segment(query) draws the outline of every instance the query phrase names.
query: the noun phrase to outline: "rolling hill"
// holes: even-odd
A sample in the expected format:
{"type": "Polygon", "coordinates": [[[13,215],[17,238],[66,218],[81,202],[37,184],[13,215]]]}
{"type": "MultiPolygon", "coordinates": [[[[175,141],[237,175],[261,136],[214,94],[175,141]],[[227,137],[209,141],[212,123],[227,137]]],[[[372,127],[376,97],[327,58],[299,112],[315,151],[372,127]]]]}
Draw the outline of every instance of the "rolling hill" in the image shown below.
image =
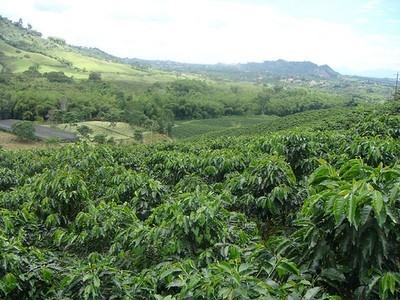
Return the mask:
{"type": "Polygon", "coordinates": [[[327,65],[320,65],[307,61],[292,62],[281,59],[274,61],[252,62],[233,64],[195,64],[158,60],[145,60],[138,58],[120,58],[95,48],[70,45],[61,37],[50,37],[44,38],[41,33],[29,26],[25,29],[20,22],[14,22],[0,15],[0,71],[22,72],[26,70],[32,65],[40,65],[42,72],[61,71],[67,75],[76,78],[87,78],[89,71],[101,72],[107,80],[115,81],[148,81],[152,83],[160,81],[170,81],[179,77],[217,80],[217,82],[224,81],[260,83],[266,84],[271,83],[303,85],[307,83],[316,81],[331,82],[337,85],[344,81],[348,84],[353,85],[355,80],[357,86],[361,84],[391,86],[394,80],[344,76],[337,72],[327,65]]]}
{"type": "Polygon", "coordinates": [[[70,45],[61,37],[44,37],[30,26],[24,28],[21,22],[15,22],[0,16],[0,119],[23,119],[44,123],[72,123],[94,121],[121,122],[128,123],[133,127],[143,127],[143,131],[170,134],[174,132],[176,137],[186,137],[191,129],[194,134],[229,127],[240,127],[250,120],[259,122],[264,114],[281,117],[311,110],[331,109],[385,102],[391,97],[393,81],[368,78],[343,76],[326,65],[319,66],[311,62],[291,62],[283,60],[232,64],[217,64],[213,65],[191,64],[160,60],[152,61],[135,58],[118,58],[99,49],[70,45]],[[230,117],[239,119],[228,126],[221,124],[230,117]],[[185,126],[193,128],[186,131],[185,126]]]}
{"type": "Polygon", "coordinates": [[[192,73],[200,75],[210,76],[215,78],[219,77],[227,79],[245,81],[253,81],[263,79],[277,79],[281,77],[294,76],[308,78],[320,78],[329,79],[338,78],[339,74],[326,65],[319,66],[311,62],[291,62],[283,60],[245,63],[241,64],[217,64],[213,65],[191,64],[167,61],[155,61],[127,58],[119,58],[96,48],[89,48],[70,45],[62,38],[54,37],[43,38],[42,34],[30,28],[25,28],[18,22],[14,22],[0,16],[0,44],[1,58],[0,62],[3,68],[15,72],[21,72],[29,68],[34,63],[41,65],[44,71],[61,71],[77,78],[84,77],[86,71],[97,71],[116,75],[120,75],[119,79],[131,76],[143,76],[147,74],[153,69],[160,71],[176,73],[192,73]]]}

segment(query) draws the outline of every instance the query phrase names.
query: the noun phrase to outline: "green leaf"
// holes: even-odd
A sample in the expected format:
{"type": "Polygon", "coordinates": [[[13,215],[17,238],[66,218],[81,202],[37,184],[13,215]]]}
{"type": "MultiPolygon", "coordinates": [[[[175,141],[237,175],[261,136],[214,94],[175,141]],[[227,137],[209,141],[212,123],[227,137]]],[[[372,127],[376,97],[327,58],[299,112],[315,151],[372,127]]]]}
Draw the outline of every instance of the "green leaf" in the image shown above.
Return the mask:
{"type": "Polygon", "coordinates": [[[380,295],[381,299],[387,299],[388,291],[389,291],[393,294],[395,293],[396,289],[395,279],[392,273],[386,273],[385,275],[381,277],[380,284],[380,295]]]}
{"type": "Polygon", "coordinates": [[[347,203],[346,202],[347,196],[349,195],[347,195],[343,196],[335,197],[333,206],[333,210],[335,222],[337,225],[342,218],[342,215],[344,212],[345,207],[347,203]]]}
{"type": "Polygon", "coordinates": [[[50,270],[46,268],[42,268],[42,274],[43,280],[47,283],[49,283],[51,280],[53,276],[53,272],[50,270]]]}
{"type": "Polygon", "coordinates": [[[225,272],[230,274],[231,273],[232,273],[231,267],[228,262],[221,262],[218,264],[218,268],[219,268],[225,271],[225,272]]]}
{"type": "Polygon", "coordinates": [[[180,268],[174,267],[172,268],[170,268],[161,273],[160,277],[160,281],[161,280],[170,275],[177,272],[181,272],[182,270],[180,268]]]}
{"type": "Polygon", "coordinates": [[[385,208],[386,214],[389,216],[393,223],[398,224],[399,222],[397,217],[392,210],[390,206],[386,205],[385,208]]]}
{"type": "Polygon", "coordinates": [[[372,234],[370,234],[364,238],[362,242],[362,255],[365,260],[367,260],[367,256],[368,258],[371,254],[373,249],[375,239],[374,238],[372,234]]]}
{"type": "Polygon", "coordinates": [[[372,202],[374,210],[377,216],[378,215],[379,215],[382,209],[383,205],[383,197],[381,193],[379,191],[375,190],[372,193],[372,202]]]}
{"type": "Polygon", "coordinates": [[[255,268],[254,270],[254,266],[248,263],[244,263],[239,266],[239,272],[241,276],[248,276],[258,271],[255,268]]]}
{"type": "MultiPolygon", "coordinates": [[[[275,253],[280,254],[284,253],[287,249],[293,245],[293,244],[292,240],[288,239],[284,239],[276,246],[275,250],[275,253]]],[[[309,229],[312,230],[312,228],[309,229]]]]}
{"type": "Polygon", "coordinates": [[[216,175],[218,171],[217,170],[214,166],[210,166],[206,167],[204,171],[206,175],[216,175]]]}
{"type": "Polygon", "coordinates": [[[348,220],[351,225],[356,225],[355,222],[355,215],[357,203],[357,198],[355,195],[351,194],[349,198],[349,199],[346,211],[346,216],[348,220]]]}
{"type": "Polygon", "coordinates": [[[186,285],[186,281],[181,279],[177,279],[172,281],[167,285],[167,288],[177,287],[181,287],[186,285]]]}
{"type": "Polygon", "coordinates": [[[314,299],[314,297],[318,294],[321,289],[321,287],[316,287],[309,289],[304,296],[304,300],[310,300],[314,299]]]}
{"type": "Polygon", "coordinates": [[[390,198],[391,199],[397,199],[399,195],[400,183],[396,183],[396,185],[395,183],[391,189],[390,198]]]}
{"type": "Polygon", "coordinates": [[[373,290],[375,285],[379,282],[381,277],[379,276],[373,276],[368,285],[368,290],[367,295],[369,295],[373,290]]]}
{"type": "Polygon", "coordinates": [[[298,275],[300,275],[299,269],[297,267],[294,263],[285,259],[279,261],[277,268],[278,273],[281,275],[285,274],[287,272],[292,273],[298,275]]]}
{"type": "Polygon", "coordinates": [[[321,277],[326,278],[333,281],[340,282],[346,282],[346,278],[345,277],[342,273],[335,269],[331,268],[326,268],[328,269],[323,269],[321,273],[321,277]]]}
{"type": "Polygon", "coordinates": [[[94,275],[93,278],[93,283],[96,288],[100,287],[101,282],[100,281],[99,277],[96,275],[94,275]]]}
{"type": "Polygon", "coordinates": [[[2,289],[5,293],[6,294],[10,293],[12,291],[18,286],[17,279],[12,273],[6,273],[8,274],[4,275],[3,280],[2,289]]]}
{"type": "Polygon", "coordinates": [[[361,209],[360,224],[361,225],[365,225],[369,217],[370,213],[372,209],[372,206],[368,205],[366,205],[361,209]]]}
{"type": "Polygon", "coordinates": [[[232,288],[224,287],[222,288],[221,288],[218,294],[218,296],[222,299],[233,299],[234,297],[234,293],[232,288]]]}

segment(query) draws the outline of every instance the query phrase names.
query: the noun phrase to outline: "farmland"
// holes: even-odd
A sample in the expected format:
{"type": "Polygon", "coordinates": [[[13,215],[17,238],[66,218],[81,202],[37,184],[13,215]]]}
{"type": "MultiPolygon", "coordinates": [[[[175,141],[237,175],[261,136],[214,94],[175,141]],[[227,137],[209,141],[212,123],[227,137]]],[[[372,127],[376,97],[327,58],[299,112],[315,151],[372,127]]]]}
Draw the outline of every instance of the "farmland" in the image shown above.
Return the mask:
{"type": "Polygon", "coordinates": [[[0,269],[0,296],[5,299],[240,299],[328,299],[371,298],[392,299],[399,296],[400,277],[398,262],[399,254],[399,154],[400,120],[397,115],[371,113],[348,129],[336,132],[328,131],[289,130],[252,136],[227,136],[217,139],[203,139],[196,142],[168,142],[157,144],[131,146],[95,145],[83,143],[52,149],[1,151],[0,212],[0,257],[3,263],[0,269]]]}
{"type": "Polygon", "coordinates": [[[400,295],[400,196],[400,142],[399,93],[393,93],[393,80],[343,76],[328,67],[308,62],[268,61],[261,63],[202,65],[117,58],[98,49],[73,46],[56,37],[41,38],[41,33],[0,16],[0,119],[14,119],[76,132],[82,140],[71,145],[54,142],[20,141],[8,133],[0,132],[0,299],[166,299],[398,299],[400,295]]]}

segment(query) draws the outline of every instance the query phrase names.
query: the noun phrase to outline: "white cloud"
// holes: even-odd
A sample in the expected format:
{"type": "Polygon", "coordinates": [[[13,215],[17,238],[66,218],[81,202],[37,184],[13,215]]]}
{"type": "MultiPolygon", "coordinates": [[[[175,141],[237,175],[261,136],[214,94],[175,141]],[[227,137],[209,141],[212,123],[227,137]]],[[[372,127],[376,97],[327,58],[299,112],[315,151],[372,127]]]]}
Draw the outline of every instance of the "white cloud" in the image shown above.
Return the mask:
{"type": "Polygon", "coordinates": [[[370,1],[369,1],[362,5],[361,8],[365,10],[375,10],[377,7],[382,1],[380,0],[372,0],[370,1]]]}
{"type": "MultiPolygon", "coordinates": [[[[53,35],[63,37],[71,44],[96,47],[115,55],[148,59],[166,59],[185,62],[212,63],[222,62],[229,63],[253,61],[273,60],[281,58],[288,60],[309,60],[319,64],[328,64],[335,68],[344,67],[360,70],[364,69],[383,68],[399,64],[399,60],[390,55],[396,45],[400,45],[399,41],[391,40],[377,41],[377,38],[359,34],[351,24],[343,24],[314,19],[305,19],[289,15],[266,4],[223,0],[154,0],[150,1],[100,0],[95,2],[76,0],[63,1],[37,0],[20,0],[17,5],[15,0],[2,0],[4,11],[15,19],[21,17],[45,35],[53,35]],[[52,4],[46,8],[48,2],[52,4]],[[41,9],[37,9],[40,3],[41,9]]],[[[381,1],[371,1],[364,5],[364,9],[375,9],[381,1]]],[[[354,17],[355,21],[362,25],[368,19],[354,17]]]]}
{"type": "Polygon", "coordinates": [[[369,19],[368,18],[364,18],[360,17],[362,18],[357,18],[357,23],[362,24],[364,24],[369,23],[369,19]]]}
{"type": "Polygon", "coordinates": [[[72,6],[70,2],[69,1],[59,0],[35,0],[34,2],[34,6],[37,10],[42,11],[60,13],[65,11],[71,8],[72,6]]]}

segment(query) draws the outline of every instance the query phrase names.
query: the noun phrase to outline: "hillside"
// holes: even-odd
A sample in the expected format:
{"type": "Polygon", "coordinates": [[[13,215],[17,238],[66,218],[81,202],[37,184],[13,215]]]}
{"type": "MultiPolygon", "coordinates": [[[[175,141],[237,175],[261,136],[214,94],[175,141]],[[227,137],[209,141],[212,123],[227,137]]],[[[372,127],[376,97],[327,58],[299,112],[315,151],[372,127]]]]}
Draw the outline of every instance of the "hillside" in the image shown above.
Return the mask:
{"type": "Polygon", "coordinates": [[[25,28],[17,22],[13,22],[0,16],[0,61],[1,69],[5,71],[7,70],[14,73],[20,73],[27,70],[30,66],[35,65],[40,66],[41,72],[63,71],[67,76],[74,76],[74,78],[87,78],[90,71],[100,72],[104,74],[107,79],[126,80],[131,80],[135,78],[155,75],[150,72],[145,72],[132,68],[132,66],[122,63],[119,59],[100,50],[95,48],[87,48],[70,45],[63,39],[58,37],[53,37],[43,38],[42,34],[30,28],[25,28]]]}
{"type": "MultiPolygon", "coordinates": [[[[70,45],[61,37],[53,37],[43,38],[41,33],[35,30],[30,25],[26,28],[19,22],[12,22],[12,21],[0,16],[0,40],[13,47],[22,51],[33,53],[39,53],[47,57],[51,61],[38,61],[45,65],[50,64],[56,69],[65,67],[79,72],[88,65],[89,67],[98,64],[100,68],[106,65],[111,64],[113,71],[120,72],[131,73],[132,69],[139,71],[147,71],[152,68],[169,72],[192,73],[200,74],[217,78],[245,81],[276,80],[283,77],[298,77],[310,79],[336,79],[342,76],[327,65],[319,66],[309,61],[297,62],[286,61],[282,59],[275,61],[253,62],[234,64],[194,64],[166,61],[157,61],[145,60],[137,58],[121,58],[114,56],[96,48],[90,48],[70,45]],[[129,65],[129,72],[125,68],[120,65],[129,65]],[[83,57],[86,59],[91,58],[96,60],[83,61],[83,57]],[[119,64],[117,65],[123,69],[119,70],[114,64],[119,64]],[[105,61],[102,66],[101,61],[105,61]]],[[[10,54],[11,49],[3,44],[0,49],[5,54],[10,54]]],[[[20,71],[24,68],[16,68],[11,64],[11,71],[20,71]]],[[[3,67],[8,67],[7,61],[1,61],[3,67]]],[[[37,57],[33,57],[30,61],[41,60],[37,57]]],[[[107,70],[100,69],[106,73],[107,70]]]]}
{"type": "Polygon", "coordinates": [[[57,37],[43,38],[31,28],[0,18],[0,119],[22,119],[46,126],[76,131],[84,142],[59,145],[53,140],[50,148],[36,142],[15,146],[13,136],[0,131],[0,299],[153,299],[158,300],[311,299],[400,299],[400,101],[391,101],[390,83],[372,79],[343,77],[326,66],[317,66],[310,62],[293,63],[283,61],[224,66],[191,65],[169,62],[128,61],[114,57],[98,49],[76,47],[57,37]],[[181,71],[162,66],[180,64],[181,71]],[[189,72],[184,68],[199,68],[189,72]]]}
{"type": "MultiPolygon", "coordinates": [[[[367,78],[346,77],[339,74],[326,65],[319,66],[311,62],[266,61],[259,63],[200,65],[166,61],[149,61],[138,59],[118,58],[99,49],[69,45],[62,37],[44,37],[30,26],[23,27],[21,21],[16,23],[0,16],[0,119],[24,119],[46,124],[97,121],[120,122],[129,123],[132,127],[139,126],[145,131],[170,135],[175,124],[185,124],[194,128],[197,123],[188,121],[215,119],[223,117],[270,116],[285,116],[314,110],[371,105],[384,102],[392,97],[392,82],[367,78]]],[[[203,130],[213,130],[211,126],[203,126],[203,130]]]]}
{"type": "MultiPolygon", "coordinates": [[[[94,65],[98,65],[101,71],[107,70],[106,66],[110,66],[109,72],[116,72],[131,73],[132,69],[143,71],[153,68],[170,72],[195,73],[212,76],[219,76],[235,80],[251,81],[263,79],[276,79],[280,77],[287,77],[322,78],[327,79],[338,78],[339,74],[326,65],[319,66],[311,62],[289,62],[284,60],[270,61],[266,61],[262,63],[256,63],[234,64],[230,65],[222,64],[210,65],[192,64],[164,61],[149,61],[137,59],[119,58],[104,52],[96,48],[90,48],[68,45],[64,39],[56,37],[42,38],[42,34],[29,27],[25,28],[18,22],[12,22],[5,18],[0,18],[0,39],[9,45],[26,52],[39,53],[50,59],[48,62],[40,61],[46,65],[49,64],[58,70],[63,66],[72,69],[78,73],[89,65],[90,70],[99,71],[99,68],[93,68],[94,65]],[[113,65],[116,64],[124,64],[129,66],[129,70],[120,66],[113,65]],[[106,61],[107,63],[100,63],[100,61],[106,61]]],[[[7,63],[4,67],[9,67],[13,71],[20,71],[25,66],[18,68],[13,67],[12,63],[10,67],[7,63]]],[[[9,54],[9,51],[4,51],[0,48],[5,54],[9,54]]]]}
{"type": "Polygon", "coordinates": [[[217,64],[209,65],[182,63],[169,61],[150,61],[135,59],[124,59],[125,62],[144,66],[148,66],[167,71],[171,71],[185,73],[192,73],[201,74],[205,76],[209,76],[215,79],[219,79],[256,82],[275,81],[287,78],[301,78],[310,80],[314,79],[336,79],[342,76],[327,65],[319,66],[311,62],[300,62],[286,61],[281,59],[276,61],[252,62],[236,64],[217,64]]]}

